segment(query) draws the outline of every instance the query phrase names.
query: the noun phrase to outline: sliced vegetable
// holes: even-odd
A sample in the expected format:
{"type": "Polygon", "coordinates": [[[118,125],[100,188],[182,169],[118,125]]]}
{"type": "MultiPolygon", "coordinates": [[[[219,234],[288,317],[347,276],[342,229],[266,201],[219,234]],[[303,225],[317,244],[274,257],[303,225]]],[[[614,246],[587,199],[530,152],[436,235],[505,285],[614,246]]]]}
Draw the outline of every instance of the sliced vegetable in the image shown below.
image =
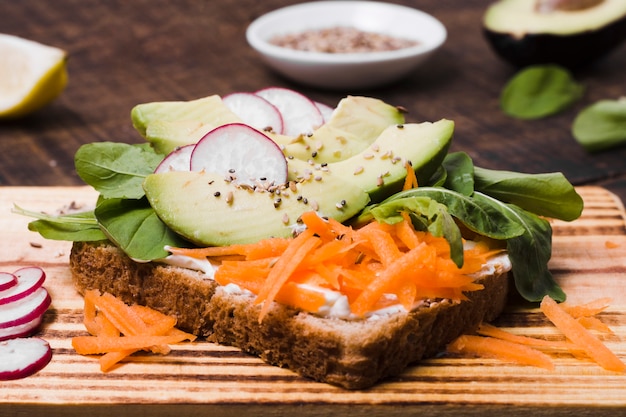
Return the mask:
{"type": "Polygon", "coordinates": [[[10,380],[24,378],[33,374],[44,368],[50,361],[52,357],[52,350],[48,342],[40,338],[34,337],[29,338],[16,338],[0,342],[0,380],[10,380]]]}
{"type": "MultiPolygon", "coordinates": [[[[268,252],[267,258],[224,260],[216,272],[215,279],[221,285],[233,284],[257,294],[257,304],[263,303],[259,319],[263,319],[273,300],[312,312],[318,312],[324,301],[322,291],[312,291],[316,287],[343,294],[348,297],[353,315],[362,316],[387,304],[387,294],[395,294],[397,301],[409,309],[421,298],[449,298],[460,300],[465,298],[464,292],[482,289],[469,275],[480,270],[488,258],[500,252],[491,250],[485,245],[479,244],[465,251],[466,259],[463,268],[458,268],[450,258],[450,249],[445,239],[435,237],[428,233],[416,231],[407,215],[400,217],[400,221],[394,224],[372,222],[360,229],[353,229],[331,219],[323,219],[313,212],[307,212],[300,217],[306,228],[298,237],[289,240],[289,244],[282,253],[268,252]]],[[[233,248],[197,250],[203,255],[231,253],[245,254],[249,245],[237,245],[233,248]]],[[[172,248],[172,253],[190,253],[190,251],[172,248]]]]}
{"type": "Polygon", "coordinates": [[[17,284],[8,289],[0,292],[0,305],[4,305],[25,297],[31,294],[41,287],[45,280],[46,276],[43,270],[38,267],[24,267],[16,271],[10,275],[16,276],[17,284]]]}
{"type": "Polygon", "coordinates": [[[79,336],[72,339],[72,345],[78,354],[103,354],[100,358],[100,367],[103,372],[107,372],[114,366],[127,357],[140,350],[145,350],[161,354],[168,354],[171,349],[169,345],[187,340],[191,341],[195,340],[196,336],[179,330],[174,327],[176,323],[175,318],[166,315],[147,307],[135,305],[129,306],[118,298],[108,293],[101,294],[96,290],[87,290],[84,295],[84,325],[91,336],[79,336]]]}
{"type": "Polygon", "coordinates": [[[569,314],[554,300],[547,295],[541,302],[540,306],[541,310],[556,327],[569,339],[586,353],[591,358],[606,370],[617,372],[622,372],[626,371],[626,365],[595,336],[591,333],[581,324],[569,314]]]}
{"type": "Polygon", "coordinates": [[[10,273],[6,272],[0,272],[0,297],[2,293],[2,292],[16,285],[17,283],[17,277],[14,275],[10,273]]]}
{"type": "Polygon", "coordinates": [[[263,98],[273,104],[281,113],[283,120],[283,134],[294,137],[311,133],[325,122],[322,113],[312,100],[305,96],[299,93],[289,89],[278,87],[268,87],[255,92],[255,94],[263,98]]]}
{"type": "Polygon", "coordinates": [[[46,289],[41,287],[32,293],[12,302],[6,304],[0,305],[0,329],[3,329],[28,323],[45,313],[51,303],[51,299],[46,289]]]}
{"type": "Polygon", "coordinates": [[[243,92],[237,92],[226,95],[222,98],[222,102],[245,123],[259,130],[266,131],[270,131],[281,134],[284,133],[284,125],[281,113],[277,107],[259,95],[253,93],[243,92]]]}
{"type": "Polygon", "coordinates": [[[256,186],[260,184],[281,185],[287,183],[287,162],[283,153],[279,146],[270,138],[256,129],[241,123],[233,123],[218,127],[206,134],[196,145],[193,150],[190,163],[191,171],[204,171],[222,174],[227,180],[240,184],[246,184],[250,186],[256,186]]]}
{"type": "Polygon", "coordinates": [[[160,173],[172,171],[189,171],[191,168],[191,156],[196,145],[192,144],[190,145],[182,146],[169,153],[161,162],[154,171],[156,173],[160,173]]]}
{"type": "Polygon", "coordinates": [[[524,365],[534,366],[550,370],[554,370],[554,364],[551,358],[547,355],[530,347],[505,340],[488,337],[466,335],[462,335],[447,346],[447,351],[451,353],[477,355],[481,357],[490,357],[506,361],[509,361],[524,365]]]}

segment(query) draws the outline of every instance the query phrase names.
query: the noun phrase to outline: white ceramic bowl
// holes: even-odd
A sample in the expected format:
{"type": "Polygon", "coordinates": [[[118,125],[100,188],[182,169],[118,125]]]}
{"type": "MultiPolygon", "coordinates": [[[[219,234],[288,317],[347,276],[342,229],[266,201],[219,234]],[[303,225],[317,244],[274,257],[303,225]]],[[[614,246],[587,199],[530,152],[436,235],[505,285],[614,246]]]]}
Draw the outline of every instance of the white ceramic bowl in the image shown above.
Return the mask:
{"type": "Polygon", "coordinates": [[[347,89],[376,87],[399,79],[409,74],[445,42],[448,33],[442,23],[430,15],[413,8],[381,2],[348,0],[346,1],[318,1],[288,6],[263,15],[250,24],[246,33],[247,41],[263,58],[270,67],[290,79],[311,86],[332,89],[347,89]],[[351,27],[361,31],[374,32],[417,41],[418,45],[391,51],[355,53],[327,53],[303,51],[274,45],[269,42],[274,36],[332,27],[351,27]]]}

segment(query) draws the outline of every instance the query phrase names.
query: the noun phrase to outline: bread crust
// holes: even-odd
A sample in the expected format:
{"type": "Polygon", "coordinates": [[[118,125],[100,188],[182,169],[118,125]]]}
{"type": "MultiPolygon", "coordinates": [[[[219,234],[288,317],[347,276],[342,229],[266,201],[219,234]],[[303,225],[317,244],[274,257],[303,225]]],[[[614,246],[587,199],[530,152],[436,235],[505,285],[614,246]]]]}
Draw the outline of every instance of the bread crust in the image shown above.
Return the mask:
{"type": "Polygon", "coordinates": [[[195,271],[152,263],[137,263],[128,258],[121,250],[106,242],[93,243],[75,242],[70,257],[70,267],[75,286],[82,293],[89,288],[112,293],[127,302],[145,305],[177,317],[179,328],[204,337],[209,341],[237,347],[248,353],[258,356],[270,364],[288,368],[306,377],[350,389],[364,389],[387,377],[398,375],[409,365],[437,354],[448,343],[463,333],[473,332],[481,322],[493,321],[502,311],[507,300],[508,282],[507,272],[498,272],[480,279],[485,289],[467,294],[469,300],[456,303],[445,300],[426,304],[410,312],[380,315],[368,320],[349,320],[319,317],[274,302],[261,324],[258,321],[260,306],[253,303],[255,297],[245,292],[231,292],[195,271]]]}

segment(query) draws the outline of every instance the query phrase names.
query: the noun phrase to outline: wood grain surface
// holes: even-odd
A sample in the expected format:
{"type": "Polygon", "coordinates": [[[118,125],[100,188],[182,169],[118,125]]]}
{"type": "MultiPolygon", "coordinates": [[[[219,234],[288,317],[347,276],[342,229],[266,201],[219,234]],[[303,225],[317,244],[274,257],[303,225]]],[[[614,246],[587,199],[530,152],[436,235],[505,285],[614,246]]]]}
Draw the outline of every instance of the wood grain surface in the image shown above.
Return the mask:
{"type": "Polygon", "coordinates": [[[272,85],[294,88],[331,106],[347,94],[362,94],[376,97],[408,109],[410,121],[450,119],[457,123],[453,149],[467,151],[481,167],[530,172],[562,171],[575,185],[590,184],[605,186],[626,201],[626,147],[591,155],[578,146],[571,134],[571,124],[578,111],[599,99],[615,99],[626,94],[626,44],[620,47],[605,59],[577,73],[576,78],[586,86],[585,97],[567,112],[541,120],[523,121],[504,116],[497,99],[505,83],[516,71],[494,55],[482,35],[482,15],[492,0],[396,0],[392,2],[414,7],[432,14],[443,22],[449,33],[444,46],[425,66],[398,83],[368,91],[322,91],[291,83],[269,70],[245,41],[245,29],[251,21],[264,13],[301,0],[177,0],[53,0],[0,0],[0,32],[21,36],[63,48],[69,52],[69,84],[64,94],[50,106],[25,119],[0,124],[0,186],[33,185],[50,186],[83,184],[74,172],[73,155],[81,144],[96,141],[140,142],[141,138],[132,128],[128,114],[134,105],[148,101],[188,100],[214,94],[224,95],[236,91],[252,91],[272,85]]]}
{"type": "MultiPolygon", "coordinates": [[[[518,416],[598,415],[605,416],[624,415],[626,404],[626,375],[607,372],[587,360],[561,353],[556,359],[556,371],[514,365],[493,360],[443,357],[429,360],[369,390],[352,392],[301,378],[288,370],[270,366],[233,348],[201,342],[177,345],[169,356],[139,354],[110,373],[100,373],[97,358],[78,356],[71,347],[71,337],[86,334],[82,322],[82,299],[73,288],[68,268],[69,243],[49,241],[26,229],[29,219],[11,212],[14,203],[26,209],[53,212],[71,203],[87,207],[94,203],[94,191],[85,187],[0,187],[0,270],[11,272],[21,266],[41,265],[47,273],[46,286],[53,300],[39,335],[50,342],[54,352],[52,362],[37,374],[25,379],[0,383],[0,416],[44,415],[49,416],[125,416],[142,415],[267,416],[290,415],[312,416],[333,415],[355,416],[446,415],[471,416],[488,414],[518,416]]],[[[613,304],[598,317],[614,329],[615,334],[600,337],[622,360],[626,360],[626,216],[622,202],[613,194],[599,187],[583,187],[578,189],[585,201],[584,216],[572,223],[554,222],[553,256],[550,267],[572,303],[581,303],[600,297],[613,297],[613,304]]],[[[560,335],[535,308],[512,297],[510,305],[498,321],[498,325],[519,334],[560,339],[560,335]]]]}

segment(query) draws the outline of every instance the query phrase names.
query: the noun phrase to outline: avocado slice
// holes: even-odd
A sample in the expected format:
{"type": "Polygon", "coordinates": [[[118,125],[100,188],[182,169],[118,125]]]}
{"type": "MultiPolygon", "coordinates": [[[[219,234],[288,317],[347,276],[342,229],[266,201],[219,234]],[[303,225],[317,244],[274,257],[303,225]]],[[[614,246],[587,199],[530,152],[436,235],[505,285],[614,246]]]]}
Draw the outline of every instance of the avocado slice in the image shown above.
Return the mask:
{"type": "MultiPolygon", "coordinates": [[[[295,138],[278,134],[274,132],[263,132],[283,148],[286,155],[302,159],[313,159],[320,163],[342,160],[358,153],[372,143],[387,126],[404,122],[404,114],[400,109],[375,98],[348,96],[340,101],[330,120],[310,135],[302,135],[295,138]]],[[[224,103],[219,96],[213,95],[205,98],[189,101],[154,102],[137,105],[131,110],[131,119],[136,130],[149,141],[157,153],[167,154],[179,147],[198,142],[209,131],[224,124],[242,122],[224,103]]]]}
{"type": "Polygon", "coordinates": [[[338,177],[312,178],[287,184],[282,187],[268,190],[253,189],[249,187],[238,186],[218,174],[207,172],[172,172],[149,175],[144,181],[143,186],[148,200],[158,216],[170,229],[199,246],[220,246],[242,243],[252,243],[268,237],[288,237],[292,235],[298,218],[302,213],[313,210],[324,216],[330,217],[342,222],[359,213],[369,203],[369,196],[359,187],[338,177]]]}
{"type": "Polygon", "coordinates": [[[576,69],[593,62],[607,55],[626,39],[626,1],[622,0],[501,0],[488,7],[483,20],[483,33],[494,51],[505,60],[517,67],[539,64],[553,63],[572,69],[576,69]]]}
{"type": "Polygon", "coordinates": [[[334,110],[329,121],[318,128],[310,135],[303,135],[296,138],[289,138],[288,143],[283,143],[285,155],[305,160],[310,159],[318,163],[327,163],[340,161],[359,153],[372,143],[390,125],[400,124],[404,123],[404,114],[399,108],[388,104],[378,99],[356,96],[349,96],[342,99],[334,110]]]}
{"type": "Polygon", "coordinates": [[[167,154],[179,147],[198,142],[209,131],[224,124],[241,122],[238,116],[233,113],[222,101],[218,94],[189,101],[170,101],[143,103],[135,106],[131,111],[131,118],[134,128],[152,145],[156,152],[163,154],[167,154]]]}
{"type": "Polygon", "coordinates": [[[289,161],[288,166],[289,171],[288,178],[294,180],[311,177],[316,178],[339,177],[360,188],[368,194],[372,202],[379,202],[402,189],[407,172],[405,162],[409,160],[417,176],[418,183],[426,183],[440,166],[448,151],[454,133],[454,122],[443,119],[436,122],[411,123],[388,126],[372,144],[360,153],[342,161],[326,164],[313,164],[312,162],[295,159],[289,161]]]}

